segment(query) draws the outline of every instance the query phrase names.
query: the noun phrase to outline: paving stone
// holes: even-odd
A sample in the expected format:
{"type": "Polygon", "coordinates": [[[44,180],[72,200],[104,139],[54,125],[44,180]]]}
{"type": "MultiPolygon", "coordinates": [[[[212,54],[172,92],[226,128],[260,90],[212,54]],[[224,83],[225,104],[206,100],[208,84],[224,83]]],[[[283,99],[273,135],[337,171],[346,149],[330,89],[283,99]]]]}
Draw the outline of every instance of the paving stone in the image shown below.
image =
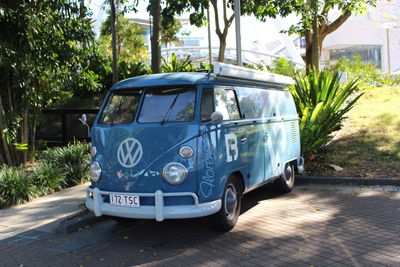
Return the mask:
{"type": "Polygon", "coordinates": [[[400,192],[391,192],[364,190],[349,190],[308,187],[301,187],[286,195],[278,195],[265,188],[260,189],[245,196],[243,200],[243,212],[235,228],[230,233],[220,233],[209,230],[207,219],[167,220],[161,223],[143,220],[126,225],[109,222],[71,234],[58,235],[44,234],[38,229],[19,234],[18,229],[6,229],[0,225],[0,251],[0,266],[17,266],[21,264],[28,266],[130,266],[134,265],[149,266],[303,266],[400,266],[400,226],[400,192]]]}

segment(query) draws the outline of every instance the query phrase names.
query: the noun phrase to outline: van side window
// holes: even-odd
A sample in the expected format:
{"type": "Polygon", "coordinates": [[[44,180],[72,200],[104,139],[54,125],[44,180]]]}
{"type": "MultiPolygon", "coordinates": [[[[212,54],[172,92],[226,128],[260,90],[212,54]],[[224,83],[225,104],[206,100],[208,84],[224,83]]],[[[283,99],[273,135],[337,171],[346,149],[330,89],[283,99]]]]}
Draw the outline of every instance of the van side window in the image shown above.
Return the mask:
{"type": "Polygon", "coordinates": [[[248,88],[244,88],[241,87],[237,88],[238,92],[238,94],[239,102],[242,113],[246,119],[250,119],[261,118],[262,116],[262,111],[264,106],[264,102],[262,101],[261,100],[260,93],[263,91],[259,89],[248,88]]]}
{"type": "Polygon", "coordinates": [[[213,101],[214,95],[213,89],[204,89],[202,94],[201,105],[201,120],[206,121],[210,120],[211,119],[211,115],[214,111],[214,105],[213,101]]]}
{"type": "Polygon", "coordinates": [[[234,90],[230,90],[218,88],[214,90],[215,94],[215,111],[218,111],[222,113],[224,121],[225,120],[231,120],[240,119],[240,115],[238,106],[234,90]]]}

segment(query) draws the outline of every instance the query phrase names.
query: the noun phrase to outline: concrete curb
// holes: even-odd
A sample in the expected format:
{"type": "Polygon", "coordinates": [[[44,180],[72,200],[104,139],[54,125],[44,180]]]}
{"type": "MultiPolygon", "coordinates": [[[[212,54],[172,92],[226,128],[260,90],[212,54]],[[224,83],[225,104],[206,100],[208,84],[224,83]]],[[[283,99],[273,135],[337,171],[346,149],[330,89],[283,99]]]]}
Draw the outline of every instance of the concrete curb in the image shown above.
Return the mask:
{"type": "Polygon", "coordinates": [[[106,216],[96,217],[93,213],[86,209],[79,212],[73,216],[65,219],[60,222],[55,232],[57,233],[61,233],[66,234],[72,233],[84,228],[92,226],[105,220],[109,218],[106,216]]]}
{"type": "Polygon", "coordinates": [[[296,184],[321,184],[344,185],[358,185],[371,186],[375,185],[384,186],[400,186],[400,178],[367,178],[345,177],[323,177],[301,176],[296,176],[296,184]]]}

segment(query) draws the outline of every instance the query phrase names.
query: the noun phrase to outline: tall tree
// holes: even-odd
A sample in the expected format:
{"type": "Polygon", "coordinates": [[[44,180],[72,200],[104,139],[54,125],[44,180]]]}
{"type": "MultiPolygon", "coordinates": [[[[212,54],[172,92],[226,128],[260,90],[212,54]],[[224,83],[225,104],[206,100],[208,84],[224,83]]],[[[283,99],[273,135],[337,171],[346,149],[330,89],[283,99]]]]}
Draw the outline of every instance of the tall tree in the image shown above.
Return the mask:
{"type": "Polygon", "coordinates": [[[49,0],[35,1],[23,0],[19,1],[3,0],[0,4],[0,62],[0,110],[0,138],[2,159],[8,164],[15,165],[26,161],[26,148],[30,135],[33,142],[38,115],[42,108],[61,95],[63,90],[70,90],[71,84],[84,80],[88,58],[92,52],[91,47],[94,40],[91,21],[87,13],[83,16],[83,11],[80,7],[80,1],[49,0]]]}
{"type": "Polygon", "coordinates": [[[116,35],[116,20],[117,14],[115,2],[114,0],[109,0],[110,5],[111,17],[110,21],[111,35],[112,56],[112,60],[113,80],[113,84],[117,83],[119,79],[118,78],[118,62],[117,51],[117,47],[116,42],[117,44],[116,35]]]}
{"type": "Polygon", "coordinates": [[[246,0],[242,8],[244,14],[253,14],[259,19],[263,21],[268,17],[275,17],[279,15],[284,17],[294,13],[300,17],[299,23],[291,26],[288,30],[289,33],[296,33],[304,37],[306,41],[306,57],[305,59],[307,67],[312,67],[319,68],[319,60],[322,44],[326,36],[338,29],[353,13],[360,13],[364,11],[368,5],[374,5],[377,0],[354,0],[350,1],[346,0],[304,0],[300,1],[296,0],[246,0]],[[335,9],[341,13],[332,20],[332,14],[335,9]]]}
{"type": "Polygon", "coordinates": [[[150,0],[150,5],[149,7],[151,15],[153,19],[151,38],[151,52],[152,56],[151,63],[153,73],[160,73],[161,71],[161,56],[160,41],[161,19],[161,5],[160,0],[150,0]]]}

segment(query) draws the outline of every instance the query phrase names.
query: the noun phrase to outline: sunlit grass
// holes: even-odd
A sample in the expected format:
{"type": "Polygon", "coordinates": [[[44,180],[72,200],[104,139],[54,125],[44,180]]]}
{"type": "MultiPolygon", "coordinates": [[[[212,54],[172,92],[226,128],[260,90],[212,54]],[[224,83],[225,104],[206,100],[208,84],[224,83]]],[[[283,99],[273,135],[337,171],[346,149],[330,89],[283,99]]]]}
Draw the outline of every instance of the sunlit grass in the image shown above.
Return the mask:
{"type": "Polygon", "coordinates": [[[400,86],[396,87],[384,87],[369,89],[350,113],[344,126],[330,146],[329,151],[325,157],[325,162],[331,163],[350,168],[357,168],[364,169],[372,175],[400,177],[400,86]]]}

